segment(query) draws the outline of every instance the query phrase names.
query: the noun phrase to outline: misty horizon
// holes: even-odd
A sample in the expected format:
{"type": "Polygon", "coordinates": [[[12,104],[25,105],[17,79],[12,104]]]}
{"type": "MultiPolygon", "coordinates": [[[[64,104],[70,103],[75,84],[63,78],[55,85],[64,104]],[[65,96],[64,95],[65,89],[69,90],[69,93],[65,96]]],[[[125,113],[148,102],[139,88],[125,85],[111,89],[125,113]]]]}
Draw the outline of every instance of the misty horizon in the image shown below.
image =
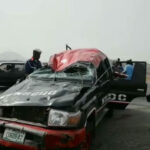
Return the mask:
{"type": "Polygon", "coordinates": [[[1,39],[0,46],[0,53],[7,51],[13,51],[28,59],[32,56],[32,51],[34,48],[38,48],[42,50],[41,61],[47,61],[52,54],[65,50],[65,44],[69,44],[73,49],[84,48],[96,48],[102,50],[109,58],[114,59],[120,58],[124,60],[128,59],[139,60],[144,60],[150,62],[149,57],[150,51],[149,53],[150,46],[149,42],[150,36],[150,24],[149,17],[150,11],[149,9],[150,1],[146,0],[106,0],[108,1],[100,0],[61,0],[54,0],[56,1],[48,0],[12,0],[6,0],[4,1],[0,0],[0,39],[1,39]]]}

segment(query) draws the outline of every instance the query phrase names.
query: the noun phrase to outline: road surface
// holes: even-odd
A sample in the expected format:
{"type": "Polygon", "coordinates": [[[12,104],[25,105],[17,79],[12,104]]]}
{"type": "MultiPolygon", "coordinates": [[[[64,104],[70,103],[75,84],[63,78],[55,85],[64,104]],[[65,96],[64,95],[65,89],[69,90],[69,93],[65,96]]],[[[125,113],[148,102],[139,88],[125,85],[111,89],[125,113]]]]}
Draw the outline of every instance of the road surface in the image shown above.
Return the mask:
{"type": "Polygon", "coordinates": [[[125,110],[116,110],[113,117],[111,118],[105,118],[97,128],[96,131],[95,144],[94,142],[93,150],[150,150],[150,104],[146,102],[147,101],[143,98],[139,99],[137,99],[132,102],[125,110]]]}

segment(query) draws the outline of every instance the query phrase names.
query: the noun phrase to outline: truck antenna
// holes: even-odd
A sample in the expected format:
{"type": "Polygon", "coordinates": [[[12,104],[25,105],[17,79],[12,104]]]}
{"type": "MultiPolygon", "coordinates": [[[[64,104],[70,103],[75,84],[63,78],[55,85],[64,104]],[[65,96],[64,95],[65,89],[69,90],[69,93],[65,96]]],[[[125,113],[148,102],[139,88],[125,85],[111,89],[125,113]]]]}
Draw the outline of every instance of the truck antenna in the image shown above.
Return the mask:
{"type": "Polygon", "coordinates": [[[67,44],[66,45],[66,50],[69,50],[67,49],[72,50],[70,46],[67,44]]]}

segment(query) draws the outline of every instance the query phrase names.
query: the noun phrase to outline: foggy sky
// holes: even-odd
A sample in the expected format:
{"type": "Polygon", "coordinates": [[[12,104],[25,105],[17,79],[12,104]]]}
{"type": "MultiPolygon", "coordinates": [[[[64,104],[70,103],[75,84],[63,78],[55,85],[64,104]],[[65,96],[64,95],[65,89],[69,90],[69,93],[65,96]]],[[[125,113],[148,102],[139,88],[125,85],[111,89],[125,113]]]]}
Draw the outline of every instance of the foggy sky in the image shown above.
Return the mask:
{"type": "Polygon", "coordinates": [[[30,58],[32,54],[32,49],[39,48],[43,51],[41,60],[47,61],[50,55],[56,53],[65,49],[65,44],[68,43],[73,48],[98,48],[108,55],[109,57],[114,59],[119,57],[122,59],[132,58],[134,60],[145,60],[150,62],[150,8],[149,10],[150,0],[0,0],[0,52],[13,51],[18,53],[27,58],[30,58]]]}

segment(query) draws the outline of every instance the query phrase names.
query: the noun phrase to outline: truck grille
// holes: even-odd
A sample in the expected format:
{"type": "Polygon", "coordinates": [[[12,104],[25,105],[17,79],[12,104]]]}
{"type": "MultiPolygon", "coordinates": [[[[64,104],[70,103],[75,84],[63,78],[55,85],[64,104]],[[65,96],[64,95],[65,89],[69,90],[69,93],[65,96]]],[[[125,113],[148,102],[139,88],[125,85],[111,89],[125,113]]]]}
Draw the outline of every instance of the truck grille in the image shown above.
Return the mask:
{"type": "Polygon", "coordinates": [[[35,123],[40,123],[44,125],[47,125],[48,113],[49,111],[47,107],[37,107],[25,106],[27,107],[23,106],[25,107],[15,106],[17,107],[3,107],[1,113],[2,111],[1,117],[12,118],[14,118],[20,120],[27,121],[35,123]]]}

